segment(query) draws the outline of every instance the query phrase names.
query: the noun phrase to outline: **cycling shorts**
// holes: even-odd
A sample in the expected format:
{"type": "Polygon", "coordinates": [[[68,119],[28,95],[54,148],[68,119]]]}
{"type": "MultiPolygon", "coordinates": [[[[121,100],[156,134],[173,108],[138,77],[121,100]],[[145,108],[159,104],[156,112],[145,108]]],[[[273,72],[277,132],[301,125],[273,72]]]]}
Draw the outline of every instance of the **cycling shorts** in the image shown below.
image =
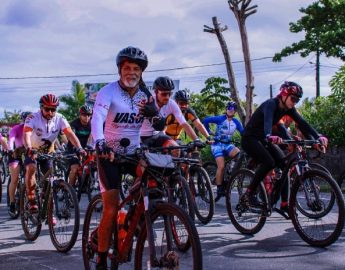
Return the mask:
{"type": "Polygon", "coordinates": [[[120,189],[122,176],[124,174],[129,174],[133,176],[137,175],[136,174],[136,171],[137,165],[129,163],[120,163],[112,162],[108,159],[102,159],[97,157],[97,161],[99,180],[101,193],[110,190],[116,189],[120,189]]]}
{"type": "Polygon", "coordinates": [[[229,156],[229,155],[234,148],[236,148],[236,146],[232,144],[226,144],[219,142],[217,142],[211,145],[212,156],[213,154],[214,158],[223,157],[221,156],[225,157],[229,156]]]}
{"type": "Polygon", "coordinates": [[[141,142],[147,146],[150,147],[160,147],[164,146],[167,141],[169,141],[173,140],[172,138],[168,136],[161,132],[152,136],[142,136],[141,138],[141,142]]]}
{"type": "Polygon", "coordinates": [[[50,159],[39,159],[35,160],[30,157],[26,155],[25,154],[24,166],[26,166],[30,164],[35,164],[35,165],[39,164],[40,168],[40,171],[44,174],[49,170],[53,168],[53,161],[50,159]]]}

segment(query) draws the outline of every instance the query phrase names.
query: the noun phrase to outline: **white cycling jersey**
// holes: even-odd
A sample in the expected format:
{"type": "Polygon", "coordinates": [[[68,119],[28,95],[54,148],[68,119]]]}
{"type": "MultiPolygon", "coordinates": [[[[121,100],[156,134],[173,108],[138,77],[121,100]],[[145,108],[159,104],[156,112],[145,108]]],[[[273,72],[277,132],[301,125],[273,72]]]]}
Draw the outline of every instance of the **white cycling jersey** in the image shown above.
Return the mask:
{"type": "Polygon", "coordinates": [[[28,128],[32,130],[31,143],[33,148],[41,149],[45,148],[49,148],[57,138],[60,132],[66,129],[71,127],[65,117],[59,113],[56,113],[54,117],[50,120],[45,119],[40,111],[37,112],[32,114],[27,117],[25,121],[24,127],[24,131],[28,130],[28,128]]]}
{"type": "MultiPolygon", "coordinates": [[[[159,111],[160,116],[166,118],[168,115],[173,114],[180,125],[181,125],[187,122],[181,110],[175,101],[171,99],[169,99],[167,104],[166,104],[161,107],[159,107],[156,100],[156,96],[153,96],[155,103],[155,104],[159,111]]],[[[152,136],[158,133],[160,131],[156,131],[152,126],[149,120],[145,119],[142,127],[140,131],[140,136],[144,136],[144,137],[148,136],[152,136]]]]}
{"type": "Polygon", "coordinates": [[[91,123],[91,131],[94,142],[104,138],[108,146],[112,148],[116,152],[123,152],[124,149],[120,146],[120,140],[123,138],[127,138],[130,140],[130,144],[127,148],[127,153],[132,153],[136,148],[140,146],[140,141],[139,132],[144,120],[143,116],[139,114],[139,103],[147,102],[152,95],[148,91],[140,89],[131,98],[127,91],[121,88],[118,82],[114,82],[105,86],[98,92],[95,103],[91,123]]]}

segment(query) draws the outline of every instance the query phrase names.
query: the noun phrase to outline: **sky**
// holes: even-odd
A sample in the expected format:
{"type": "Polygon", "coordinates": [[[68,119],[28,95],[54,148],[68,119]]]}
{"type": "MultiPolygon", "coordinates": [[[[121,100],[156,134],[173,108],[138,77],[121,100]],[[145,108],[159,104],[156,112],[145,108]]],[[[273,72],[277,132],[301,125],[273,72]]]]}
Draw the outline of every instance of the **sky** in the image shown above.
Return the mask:
{"type": "MultiPolygon", "coordinates": [[[[99,0],[95,1],[87,0],[2,0],[0,12],[0,118],[5,111],[24,110],[34,111],[38,109],[38,99],[46,93],[53,93],[59,96],[71,92],[72,80],[77,80],[81,83],[102,82],[110,82],[118,79],[115,57],[119,50],[130,45],[141,48],[148,55],[149,65],[143,76],[145,81],[152,81],[159,76],[168,76],[175,80],[179,80],[179,88],[199,92],[205,86],[204,82],[208,78],[214,76],[227,78],[223,55],[216,35],[204,32],[204,24],[213,28],[212,17],[216,16],[223,27],[227,24],[228,30],[223,32],[229,50],[235,73],[237,87],[241,97],[245,99],[245,73],[240,35],[237,23],[226,0],[99,0]]],[[[315,97],[315,56],[311,55],[305,58],[295,55],[284,58],[281,63],[273,63],[270,58],[286,46],[303,38],[303,34],[297,34],[289,32],[289,22],[296,22],[303,14],[299,12],[299,7],[307,7],[313,0],[253,0],[250,5],[258,5],[257,12],[246,19],[246,24],[254,75],[255,95],[254,102],[258,104],[269,98],[269,88],[272,83],[274,95],[278,93],[279,87],[284,80],[296,81],[302,86],[306,97],[315,97]]],[[[329,81],[341,65],[338,59],[321,57],[321,96],[330,94],[329,81]]]]}

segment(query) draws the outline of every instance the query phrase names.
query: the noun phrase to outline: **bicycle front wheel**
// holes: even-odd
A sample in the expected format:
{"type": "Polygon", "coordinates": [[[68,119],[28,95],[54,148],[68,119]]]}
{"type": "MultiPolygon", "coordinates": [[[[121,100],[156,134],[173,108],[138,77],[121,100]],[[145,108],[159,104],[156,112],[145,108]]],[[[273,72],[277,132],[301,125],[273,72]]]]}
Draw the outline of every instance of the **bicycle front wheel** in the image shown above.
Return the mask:
{"type": "Polygon", "coordinates": [[[290,202],[290,216],[297,232],[304,241],[313,246],[324,247],[334,243],[340,236],[344,226],[344,217],[345,213],[343,196],[337,183],[328,173],[316,170],[309,170],[304,173],[294,184],[291,191],[290,202]],[[329,202],[334,199],[334,203],[329,202]]]}
{"type": "Polygon", "coordinates": [[[50,196],[48,212],[48,221],[50,237],[52,242],[56,249],[60,252],[68,252],[74,245],[77,239],[79,228],[80,219],[79,214],[79,209],[78,200],[75,192],[73,188],[67,183],[61,179],[53,182],[52,191],[52,195],[50,196]]]}
{"type": "Polygon", "coordinates": [[[189,269],[197,270],[202,269],[202,254],[199,236],[194,223],[188,215],[180,208],[175,205],[168,203],[157,203],[155,209],[150,215],[153,230],[154,242],[155,246],[153,247],[156,254],[155,263],[151,265],[150,256],[150,248],[147,239],[147,234],[146,225],[143,226],[138,237],[135,254],[135,270],[150,269],[178,269],[180,270],[189,269]],[[182,250],[177,246],[173,236],[177,231],[180,239],[184,238],[190,240],[190,248],[186,250],[182,250]]]}
{"type": "Polygon", "coordinates": [[[85,270],[91,270],[96,269],[97,260],[98,236],[98,228],[101,218],[103,205],[102,202],[102,198],[100,194],[94,196],[90,202],[86,211],[85,216],[83,228],[82,239],[82,252],[84,267],[85,270]]]}
{"type": "MultiPolygon", "coordinates": [[[[21,222],[22,226],[25,236],[28,240],[33,241],[37,239],[41,231],[42,225],[41,219],[39,214],[41,209],[41,204],[39,199],[38,201],[38,205],[39,211],[36,213],[31,213],[29,209],[29,201],[26,192],[26,186],[24,183],[22,186],[21,184],[20,199],[20,210],[21,222]]],[[[36,188],[36,198],[39,198],[38,193],[36,188]]]]}
{"type": "MultiPolygon", "coordinates": [[[[232,223],[238,231],[244,234],[253,234],[257,233],[261,230],[264,225],[266,221],[266,215],[263,209],[251,207],[241,200],[242,196],[245,192],[248,186],[251,182],[254,177],[254,172],[250,170],[242,168],[237,171],[230,179],[228,184],[226,188],[226,196],[225,198],[228,215],[232,223]]],[[[261,183],[257,189],[257,193],[258,199],[262,201],[267,204],[266,194],[261,183]]]]}
{"type": "Polygon", "coordinates": [[[210,222],[214,214],[215,205],[212,187],[209,177],[206,171],[203,167],[197,166],[192,166],[189,170],[189,184],[191,192],[195,202],[195,213],[198,218],[202,224],[206,224],[210,222]]]}

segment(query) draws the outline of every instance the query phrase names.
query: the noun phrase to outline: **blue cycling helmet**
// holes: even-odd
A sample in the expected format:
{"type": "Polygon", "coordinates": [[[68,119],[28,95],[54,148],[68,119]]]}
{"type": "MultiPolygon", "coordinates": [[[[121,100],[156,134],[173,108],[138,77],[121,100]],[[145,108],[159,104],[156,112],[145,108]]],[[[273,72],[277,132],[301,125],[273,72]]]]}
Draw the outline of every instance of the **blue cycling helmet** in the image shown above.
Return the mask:
{"type": "Polygon", "coordinates": [[[237,104],[233,101],[231,101],[227,103],[226,108],[228,110],[235,110],[236,112],[237,108],[237,104]]]}

